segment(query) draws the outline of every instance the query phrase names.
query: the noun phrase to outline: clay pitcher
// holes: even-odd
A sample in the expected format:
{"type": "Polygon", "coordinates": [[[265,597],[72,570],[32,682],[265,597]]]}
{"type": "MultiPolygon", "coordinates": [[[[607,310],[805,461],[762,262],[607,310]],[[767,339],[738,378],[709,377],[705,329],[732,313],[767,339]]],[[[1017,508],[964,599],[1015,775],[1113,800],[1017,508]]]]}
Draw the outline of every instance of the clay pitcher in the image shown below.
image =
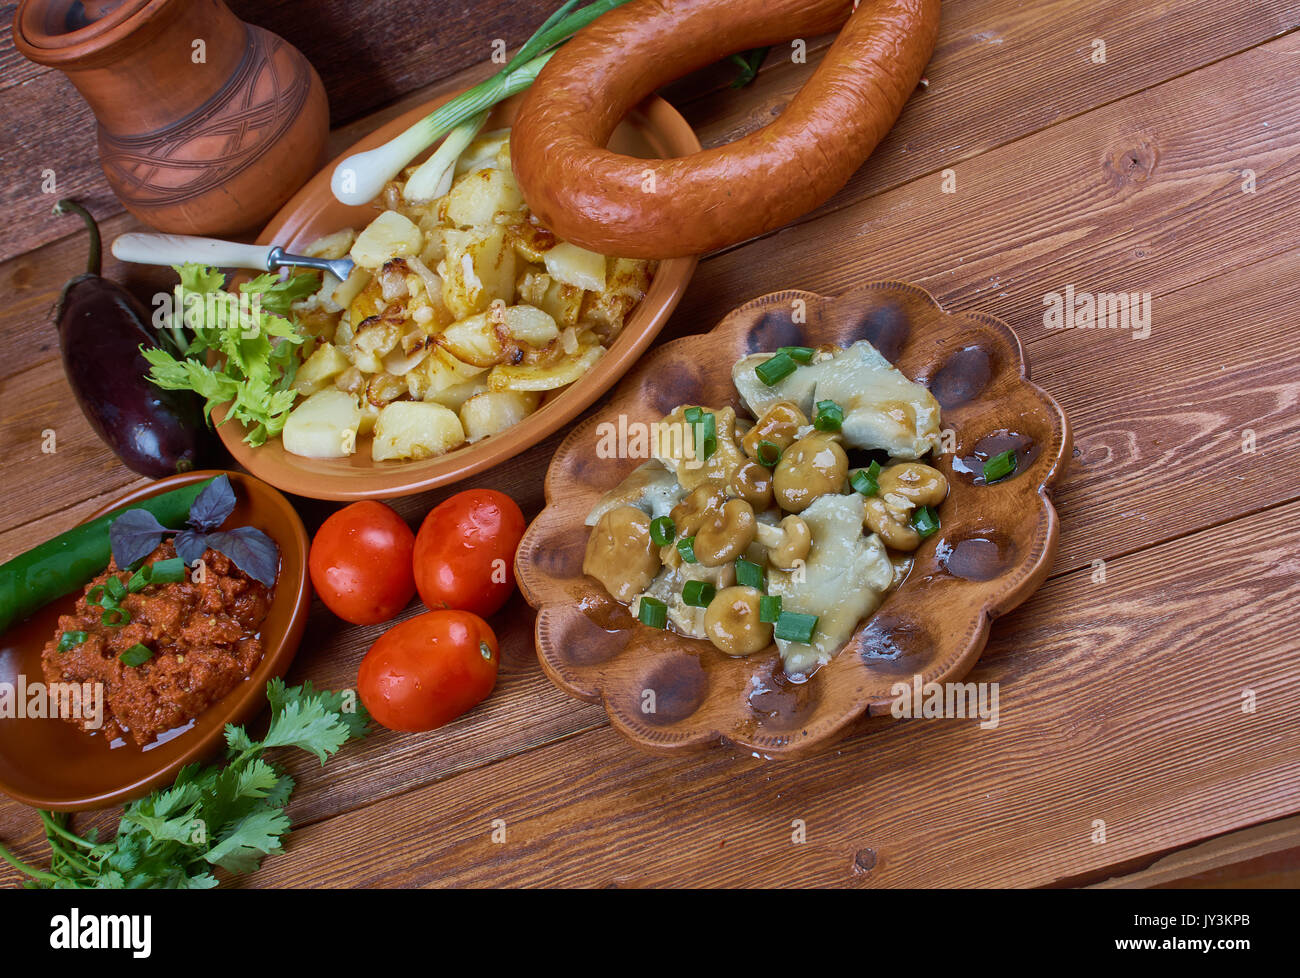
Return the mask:
{"type": "Polygon", "coordinates": [[[15,46],[30,60],[63,71],[89,104],[97,120],[101,162],[110,185],[125,207],[143,223],[165,232],[227,236],[259,228],[323,165],[328,129],[328,104],[321,80],[302,54],[276,35],[240,20],[219,0],[21,0],[14,22],[15,46]]]}

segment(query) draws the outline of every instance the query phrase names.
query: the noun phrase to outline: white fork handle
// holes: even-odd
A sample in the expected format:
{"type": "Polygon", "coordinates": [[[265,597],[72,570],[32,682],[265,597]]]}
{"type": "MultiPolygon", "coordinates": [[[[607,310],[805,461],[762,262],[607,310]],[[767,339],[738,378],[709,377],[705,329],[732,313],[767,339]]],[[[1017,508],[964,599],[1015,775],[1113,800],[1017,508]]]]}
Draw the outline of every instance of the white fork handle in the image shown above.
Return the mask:
{"type": "Polygon", "coordinates": [[[178,235],[143,233],[127,233],[116,238],[111,245],[112,254],[121,261],[155,265],[172,265],[195,263],[214,267],[268,270],[268,261],[272,246],[260,245],[248,245],[216,239],[178,235]]]}

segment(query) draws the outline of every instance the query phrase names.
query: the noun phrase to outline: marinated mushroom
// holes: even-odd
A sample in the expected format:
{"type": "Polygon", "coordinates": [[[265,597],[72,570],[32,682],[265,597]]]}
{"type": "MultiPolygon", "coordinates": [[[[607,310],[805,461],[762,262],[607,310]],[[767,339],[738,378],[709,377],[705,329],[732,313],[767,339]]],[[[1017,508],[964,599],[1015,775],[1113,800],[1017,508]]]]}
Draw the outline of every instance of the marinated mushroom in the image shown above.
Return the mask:
{"type": "Polygon", "coordinates": [[[693,537],[702,525],[722,508],[728,497],[725,485],[719,481],[710,480],[699,484],[693,489],[671,510],[670,515],[679,537],[693,537]]]}
{"type": "Polygon", "coordinates": [[[888,466],[880,471],[877,477],[880,497],[887,499],[891,496],[903,497],[912,507],[937,506],[946,498],[948,490],[947,480],[939,470],[919,462],[905,462],[888,466]]]}
{"type": "Polygon", "coordinates": [[[705,614],[705,628],[708,639],[721,651],[730,656],[746,656],[766,648],[772,641],[772,624],[760,620],[760,602],[762,594],[754,588],[746,586],[732,586],[719,591],[710,603],[705,614]]]}
{"type": "Polygon", "coordinates": [[[751,505],[742,499],[730,499],[708,519],[701,524],[695,535],[694,554],[699,563],[706,567],[715,567],[735,560],[740,557],[754,540],[756,535],[756,519],[751,505]]]}
{"type": "Polygon", "coordinates": [[[789,515],[782,520],[779,526],[759,524],[758,541],[768,548],[767,559],[774,566],[782,570],[791,571],[808,556],[812,539],[810,530],[806,522],[798,515],[789,515]]]}
{"type": "Polygon", "coordinates": [[[650,537],[650,516],[632,506],[621,506],[608,511],[597,522],[588,540],[582,571],[598,580],[617,601],[627,603],[649,586],[660,568],[658,548],[650,537]]]}
{"type": "Polygon", "coordinates": [[[843,487],[848,473],[848,458],[833,433],[817,431],[793,443],[782,455],[773,476],[774,495],[778,504],[786,511],[797,513],[806,508],[819,496],[829,493],[838,494],[843,487]]]}
{"type": "Polygon", "coordinates": [[[750,459],[759,459],[759,442],[769,441],[783,451],[797,439],[797,433],[799,429],[809,424],[807,417],[797,405],[790,401],[779,401],[767,407],[755,423],[745,434],[741,442],[742,449],[750,459]]]}
{"type": "Polygon", "coordinates": [[[889,548],[901,551],[914,551],[919,547],[921,540],[920,533],[910,524],[910,507],[900,508],[880,496],[866,497],[864,522],[873,532],[877,533],[889,548]]]}
{"type": "Polygon", "coordinates": [[[772,470],[755,462],[751,461],[743,464],[737,469],[732,484],[734,494],[748,502],[755,512],[761,512],[771,506],[773,496],[772,487],[772,470]]]}

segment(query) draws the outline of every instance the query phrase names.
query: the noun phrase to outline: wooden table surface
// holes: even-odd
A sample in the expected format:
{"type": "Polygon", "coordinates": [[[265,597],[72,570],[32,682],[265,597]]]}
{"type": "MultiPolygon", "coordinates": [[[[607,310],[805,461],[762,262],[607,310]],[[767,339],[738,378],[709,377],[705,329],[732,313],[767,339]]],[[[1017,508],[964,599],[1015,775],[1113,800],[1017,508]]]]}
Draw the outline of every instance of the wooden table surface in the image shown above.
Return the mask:
{"type": "MultiPolygon", "coordinates": [[[[821,757],[779,765],[725,748],[671,760],[643,754],[612,732],[601,708],[569,699],[543,677],[531,642],[532,613],[518,597],[494,620],[504,646],[499,687],[487,703],[449,727],[423,736],[378,732],[321,768],[296,758],[290,845],[247,882],[256,886],[559,885],[1206,885],[1295,882],[1300,814],[1300,362],[1300,3],[1293,1],[948,0],[929,76],[884,144],[833,201],[786,229],[705,258],[662,339],[707,330],[731,308],[761,293],[793,287],[834,294],[871,279],[901,278],[927,287],[946,308],[996,314],[1019,332],[1035,381],[1057,397],[1074,425],[1076,451],[1059,493],[1061,548],[1048,582],[1021,608],[997,621],[972,680],[1001,684],[1001,725],[990,731],[969,720],[873,720],[821,757]],[[1070,284],[1080,291],[1150,293],[1153,325],[1145,340],[1121,330],[1047,330],[1043,297],[1070,284]],[[505,820],[506,842],[493,842],[494,821],[505,820]],[[806,842],[791,842],[796,819],[806,825],[806,842]]],[[[99,444],[73,403],[60,366],[51,312],[61,283],[84,265],[79,222],[51,217],[40,172],[55,169],[59,192],[92,202],[109,236],[139,227],[109,195],[95,160],[90,117],[63,78],[21,60],[6,35],[0,44],[4,106],[0,334],[0,560],[45,540],[140,481],[99,444]],[[56,431],[57,452],[41,453],[42,432],[56,431]]],[[[553,2],[454,5],[426,30],[424,5],[411,0],[375,5],[246,0],[230,6],[293,41],[316,63],[332,96],[336,149],[428,94],[480,77],[493,37],[518,45],[553,2]]],[[[666,92],[709,145],[726,142],[775,116],[813,70],[775,49],[752,86],[732,91],[727,70],[705,70],[666,92]]],[[[379,628],[346,627],[317,604],[289,680],[346,688],[379,628]]],[[[555,437],[471,484],[502,488],[534,515],[555,437]]],[[[28,860],[44,854],[36,814],[0,798],[0,840],[28,860]]],[[[106,273],[150,295],[166,278],[109,261],[106,273]]],[[[398,510],[413,523],[450,490],[401,499],[398,510]]],[[[334,506],[302,500],[303,515],[315,526],[334,506]]],[[[115,825],[111,811],[78,822],[115,825]]]]}

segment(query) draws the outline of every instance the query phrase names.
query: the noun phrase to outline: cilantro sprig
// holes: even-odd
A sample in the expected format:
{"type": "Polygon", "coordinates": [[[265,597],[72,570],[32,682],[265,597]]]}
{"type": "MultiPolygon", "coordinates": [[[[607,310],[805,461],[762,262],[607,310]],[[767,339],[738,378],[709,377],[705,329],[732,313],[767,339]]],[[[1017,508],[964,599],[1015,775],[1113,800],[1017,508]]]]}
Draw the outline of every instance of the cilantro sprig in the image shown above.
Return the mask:
{"type": "Polygon", "coordinates": [[[314,293],[321,283],[313,273],[301,273],[282,281],[276,274],[262,274],[239,286],[238,293],[226,292],[224,272],[193,263],[174,267],[181,281],[175,288],[170,328],[163,334],[170,348],[142,347],[141,352],[150,365],[149,380],[163,389],[194,391],[204,398],[206,418],[217,405],[230,404],[225,420],[236,419],[248,427],[244,440],[255,447],[281,432],[297,392],[291,387],[298,366],[303,339],[289,313],[293,303],[314,293]]]}
{"type": "Polygon", "coordinates": [[[185,766],[172,786],[126,806],[114,840],[100,843],[94,830],[81,837],[70,829],[66,815],[40,812],[52,856],[48,872],[21,862],[0,845],[0,856],[30,877],[29,888],[212,888],[218,884],[216,869],[235,875],[256,871],[264,857],[278,853],[291,824],[284,810],[294,788],[294,780],[263,755],[270,749],[295,748],[315,755],[323,764],[349,741],[365,736],[370,718],[350,693],[314,689],[310,682],[290,688],[277,678],[266,685],[272,714],[266,736],[254,740],[242,726],[226,725],[227,758],[224,764],[185,766]]]}

